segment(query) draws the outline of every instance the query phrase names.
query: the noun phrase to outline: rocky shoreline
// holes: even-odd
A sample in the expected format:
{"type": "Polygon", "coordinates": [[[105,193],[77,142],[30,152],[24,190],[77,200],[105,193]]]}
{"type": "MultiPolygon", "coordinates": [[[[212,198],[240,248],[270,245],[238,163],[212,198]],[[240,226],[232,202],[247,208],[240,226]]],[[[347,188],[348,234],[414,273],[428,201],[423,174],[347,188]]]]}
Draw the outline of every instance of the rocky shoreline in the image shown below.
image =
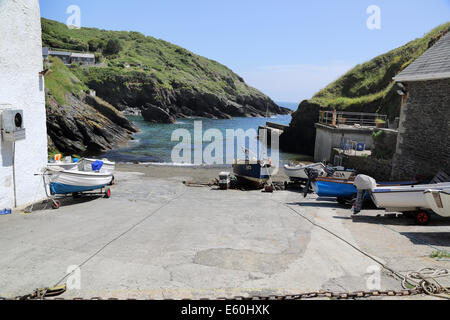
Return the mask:
{"type": "MultiPolygon", "coordinates": [[[[200,117],[214,119],[230,119],[234,117],[259,117],[289,114],[293,111],[279,106],[268,97],[257,91],[244,95],[240,95],[236,92],[228,94],[215,94],[190,88],[161,88],[154,78],[135,74],[134,72],[121,74],[117,73],[101,79],[96,78],[83,77],[83,73],[78,74],[90,88],[96,91],[97,95],[126,114],[141,115],[149,122],[162,123],[173,123],[176,118],[200,117]]],[[[240,85],[246,85],[243,81],[240,85]]]]}

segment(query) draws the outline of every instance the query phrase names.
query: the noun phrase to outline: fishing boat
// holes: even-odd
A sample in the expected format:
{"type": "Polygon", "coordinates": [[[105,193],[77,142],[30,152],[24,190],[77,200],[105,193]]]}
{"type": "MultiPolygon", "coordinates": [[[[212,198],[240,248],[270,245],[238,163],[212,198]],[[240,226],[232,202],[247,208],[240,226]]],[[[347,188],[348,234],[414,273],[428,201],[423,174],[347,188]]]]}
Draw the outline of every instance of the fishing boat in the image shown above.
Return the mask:
{"type": "MultiPolygon", "coordinates": [[[[314,191],[319,197],[326,197],[337,198],[338,203],[346,204],[349,200],[352,201],[356,198],[358,192],[354,179],[346,180],[347,179],[327,178],[320,177],[313,180],[311,184],[314,191]]],[[[376,185],[379,187],[390,187],[407,185],[411,185],[415,183],[414,181],[396,182],[380,182],[376,185]]],[[[364,200],[369,201],[371,200],[371,196],[368,192],[364,200]]]]}
{"type": "Polygon", "coordinates": [[[450,188],[450,182],[444,183],[421,185],[391,186],[380,186],[372,189],[371,192],[372,199],[378,208],[383,208],[387,211],[396,212],[411,212],[431,209],[431,206],[427,200],[426,193],[427,190],[433,190],[442,191],[450,188]]]}
{"type": "Polygon", "coordinates": [[[353,198],[357,194],[357,190],[354,185],[353,180],[342,179],[332,178],[321,178],[319,177],[312,182],[312,187],[314,191],[318,196],[323,197],[349,198],[353,198]]]}
{"type": "MultiPolygon", "coordinates": [[[[52,194],[59,195],[75,194],[84,192],[104,189],[112,181],[113,177],[112,173],[102,173],[82,171],[64,170],[65,169],[54,166],[46,169],[45,175],[48,179],[49,188],[52,194]]],[[[106,191],[109,198],[110,192],[108,188],[106,191]]]]}
{"type": "Polygon", "coordinates": [[[265,183],[269,181],[270,177],[270,172],[271,164],[256,160],[250,161],[248,160],[234,161],[233,170],[234,174],[239,181],[244,184],[250,185],[256,188],[262,187],[265,183]]]}
{"type": "Polygon", "coordinates": [[[441,190],[437,190],[427,190],[425,193],[425,197],[431,209],[437,214],[444,217],[450,217],[450,189],[441,190]]]}
{"type": "Polygon", "coordinates": [[[308,177],[306,169],[314,169],[318,171],[319,177],[328,177],[328,176],[341,179],[349,179],[355,176],[356,172],[353,170],[346,170],[342,167],[335,167],[331,168],[326,166],[322,163],[316,163],[308,165],[303,164],[295,165],[284,165],[285,174],[290,178],[290,180],[294,182],[299,181],[307,181],[308,177]]]}

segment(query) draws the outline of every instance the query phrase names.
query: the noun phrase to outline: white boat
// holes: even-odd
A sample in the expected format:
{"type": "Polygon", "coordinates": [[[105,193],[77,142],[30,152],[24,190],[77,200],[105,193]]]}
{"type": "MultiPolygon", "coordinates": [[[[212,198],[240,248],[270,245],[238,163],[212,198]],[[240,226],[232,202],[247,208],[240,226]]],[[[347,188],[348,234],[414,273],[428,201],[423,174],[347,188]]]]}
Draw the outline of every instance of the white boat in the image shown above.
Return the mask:
{"type": "MultiPolygon", "coordinates": [[[[285,174],[289,177],[291,181],[295,181],[299,180],[308,181],[308,176],[305,169],[309,168],[318,170],[319,174],[319,177],[326,177],[329,175],[326,171],[326,166],[322,163],[315,163],[310,165],[300,164],[295,166],[285,165],[284,170],[285,170],[285,174]]],[[[335,170],[332,176],[334,178],[343,179],[348,180],[354,176],[355,176],[355,172],[350,170],[346,170],[342,167],[331,168],[335,170]]]]}
{"type": "Polygon", "coordinates": [[[431,209],[437,214],[444,217],[450,217],[450,189],[440,190],[432,189],[434,190],[428,190],[425,192],[425,196],[431,209]]]}
{"type": "Polygon", "coordinates": [[[432,209],[426,198],[425,193],[426,191],[431,189],[441,191],[446,189],[450,189],[450,182],[445,183],[422,185],[396,186],[389,187],[389,186],[378,187],[371,189],[371,195],[374,202],[378,208],[386,209],[386,211],[395,212],[406,212],[432,209]]]}
{"type": "Polygon", "coordinates": [[[103,189],[106,185],[110,184],[113,178],[113,173],[103,173],[79,171],[74,171],[64,170],[64,168],[53,166],[46,169],[45,176],[47,177],[51,192],[54,194],[70,194],[103,189]]]}
{"type": "Polygon", "coordinates": [[[115,163],[104,159],[103,160],[95,159],[84,158],[79,161],[79,167],[81,171],[88,171],[86,172],[92,171],[92,164],[97,161],[102,161],[103,165],[100,171],[100,173],[110,173],[114,174],[115,172],[115,163]]]}

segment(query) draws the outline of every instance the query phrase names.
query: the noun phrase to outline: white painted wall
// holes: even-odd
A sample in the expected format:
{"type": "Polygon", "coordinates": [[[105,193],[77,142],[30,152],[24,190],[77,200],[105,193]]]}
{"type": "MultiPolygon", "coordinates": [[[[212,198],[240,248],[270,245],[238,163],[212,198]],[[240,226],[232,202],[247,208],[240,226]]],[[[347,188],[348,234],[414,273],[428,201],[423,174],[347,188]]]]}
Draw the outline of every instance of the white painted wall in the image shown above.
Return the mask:
{"type": "MultiPolygon", "coordinates": [[[[43,70],[41,34],[40,13],[38,0],[0,0],[0,109],[5,108],[4,104],[9,104],[14,109],[23,109],[27,140],[16,142],[15,151],[15,161],[17,205],[21,207],[45,198],[45,191],[41,177],[34,176],[47,164],[47,143],[44,80],[38,73],[43,70]]],[[[0,209],[14,208],[13,165],[13,144],[1,141],[0,146],[0,209]]]]}

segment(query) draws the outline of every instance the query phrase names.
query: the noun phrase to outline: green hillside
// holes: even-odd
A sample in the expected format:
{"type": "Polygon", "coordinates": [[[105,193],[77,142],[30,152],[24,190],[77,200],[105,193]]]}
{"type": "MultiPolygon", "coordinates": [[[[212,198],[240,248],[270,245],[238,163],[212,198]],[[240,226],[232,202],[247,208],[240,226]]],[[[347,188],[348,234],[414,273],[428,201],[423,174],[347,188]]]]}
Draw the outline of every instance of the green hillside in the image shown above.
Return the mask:
{"type": "Polygon", "coordinates": [[[379,56],[366,63],[356,66],[346,74],[316,94],[310,101],[324,107],[333,107],[340,109],[356,108],[361,109],[376,102],[379,106],[378,110],[373,110],[379,112],[388,113],[392,119],[399,115],[399,101],[394,93],[399,89],[393,87],[393,79],[396,75],[424,53],[428,49],[438,41],[444,34],[450,30],[450,22],[436,28],[422,38],[416,39],[401,47],[379,56]]]}
{"type": "Polygon", "coordinates": [[[450,30],[450,22],[434,29],[423,37],[410,42],[401,47],[379,56],[363,64],[357,66],[319,92],[310,99],[302,102],[294,116],[290,127],[282,137],[282,146],[284,150],[309,154],[314,154],[315,130],[314,124],[319,120],[319,109],[333,109],[360,112],[375,112],[388,115],[391,121],[400,115],[401,98],[397,93],[398,88],[394,85],[393,78],[439,40],[444,34],[450,30]]]}
{"type": "Polygon", "coordinates": [[[42,19],[43,45],[53,48],[75,51],[95,52],[100,65],[95,67],[81,67],[73,66],[73,72],[89,87],[97,91],[98,95],[120,109],[141,108],[146,102],[165,109],[175,116],[200,116],[223,117],[240,115],[245,116],[255,116],[267,113],[286,113],[287,111],[279,107],[269,98],[259,91],[247,85],[243,79],[226,67],[215,61],[197,55],[181,47],[137,32],[109,31],[93,28],[69,29],[63,24],[52,20],[42,19]]]}
{"type": "Polygon", "coordinates": [[[112,148],[121,142],[131,139],[137,128],[122,115],[111,105],[97,97],[90,96],[88,87],[73,74],[70,68],[66,67],[59,58],[51,58],[48,64],[49,68],[45,77],[47,129],[50,153],[57,153],[85,155],[100,154],[112,148]]]}

